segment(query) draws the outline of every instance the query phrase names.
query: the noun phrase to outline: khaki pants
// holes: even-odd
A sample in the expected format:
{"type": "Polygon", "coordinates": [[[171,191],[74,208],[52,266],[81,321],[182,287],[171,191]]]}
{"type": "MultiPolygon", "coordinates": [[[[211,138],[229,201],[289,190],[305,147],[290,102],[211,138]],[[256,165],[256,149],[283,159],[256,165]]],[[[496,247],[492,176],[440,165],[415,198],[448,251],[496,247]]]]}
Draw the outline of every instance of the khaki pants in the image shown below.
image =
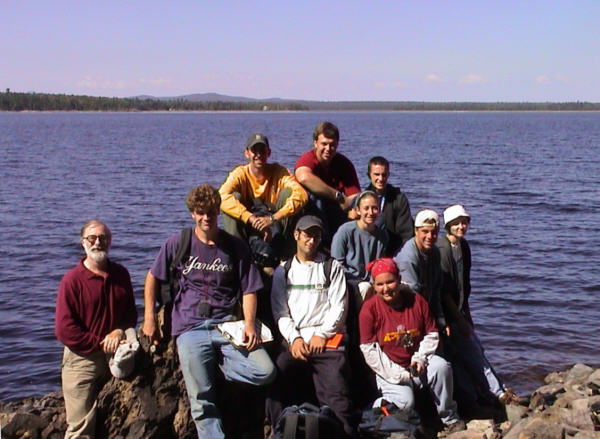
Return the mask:
{"type": "Polygon", "coordinates": [[[65,403],[66,417],[68,426],[64,439],[85,438],[93,439],[95,435],[97,396],[102,386],[110,375],[106,355],[100,351],[84,356],[78,355],[65,346],[62,364],[62,386],[65,403]]]}

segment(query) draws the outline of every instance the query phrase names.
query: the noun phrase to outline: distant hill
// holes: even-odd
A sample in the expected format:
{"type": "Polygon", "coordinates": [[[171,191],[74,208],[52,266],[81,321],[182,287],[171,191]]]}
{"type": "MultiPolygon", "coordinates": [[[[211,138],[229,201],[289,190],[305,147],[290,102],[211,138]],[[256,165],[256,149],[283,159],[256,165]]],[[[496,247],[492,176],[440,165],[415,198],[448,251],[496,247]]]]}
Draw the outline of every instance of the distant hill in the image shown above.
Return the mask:
{"type": "Polygon", "coordinates": [[[5,93],[0,92],[0,111],[307,111],[308,107],[295,102],[279,100],[275,101],[263,101],[246,98],[228,97],[216,94],[192,95],[185,97],[169,97],[157,98],[150,96],[142,96],[127,98],[116,98],[74,95],[37,93],[25,93],[13,92],[8,89],[5,93]],[[196,100],[189,98],[194,96],[196,100]]]}
{"type": "Polygon", "coordinates": [[[210,103],[220,102],[225,103],[244,103],[277,104],[293,106],[301,111],[600,111],[600,103],[594,103],[581,101],[571,102],[442,102],[410,101],[316,101],[296,99],[274,98],[261,99],[236,96],[231,96],[215,93],[199,93],[172,97],[139,96],[135,98],[164,101],[210,103]]]}
{"type": "Polygon", "coordinates": [[[146,99],[166,101],[177,101],[181,100],[191,102],[301,102],[297,100],[276,98],[259,99],[246,97],[224,95],[212,92],[208,93],[198,93],[178,96],[170,97],[158,97],[146,95],[135,96],[136,99],[146,99]]]}

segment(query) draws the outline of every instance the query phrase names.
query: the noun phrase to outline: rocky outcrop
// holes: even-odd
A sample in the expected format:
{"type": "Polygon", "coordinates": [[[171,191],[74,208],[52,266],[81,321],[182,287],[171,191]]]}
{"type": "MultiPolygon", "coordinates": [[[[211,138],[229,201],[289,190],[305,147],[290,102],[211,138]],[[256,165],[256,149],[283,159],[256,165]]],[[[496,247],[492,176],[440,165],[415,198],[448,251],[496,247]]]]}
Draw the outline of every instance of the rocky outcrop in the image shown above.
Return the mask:
{"type": "MultiPolygon", "coordinates": [[[[99,395],[98,438],[162,438],[196,438],[196,432],[189,413],[189,405],[171,342],[152,353],[147,345],[138,353],[136,370],[132,378],[123,380],[111,379],[99,395]]],[[[600,438],[600,369],[595,370],[583,364],[577,364],[568,370],[549,374],[542,386],[532,393],[528,406],[509,405],[506,409],[507,422],[496,424],[491,420],[472,420],[467,425],[467,430],[446,436],[447,439],[583,439],[600,438]]],[[[29,398],[17,403],[0,404],[1,437],[5,439],[18,438],[62,438],[66,427],[63,401],[59,391],[40,398],[29,398]]],[[[220,401],[224,422],[231,438],[259,438],[263,437],[261,389],[221,382],[220,401]]],[[[407,437],[396,433],[395,438],[407,437]]]]}
{"type": "Polygon", "coordinates": [[[532,393],[528,407],[510,405],[506,407],[508,421],[492,427],[488,424],[480,424],[481,421],[471,421],[466,431],[457,433],[447,436],[448,439],[490,439],[494,438],[513,439],[564,439],[568,438],[583,439],[600,438],[600,369],[595,370],[587,365],[577,364],[570,369],[562,372],[554,372],[545,377],[545,384],[532,393]]]}
{"type": "MultiPolygon", "coordinates": [[[[97,438],[163,439],[168,438],[191,439],[197,436],[190,414],[188,399],[172,341],[151,348],[142,336],[142,347],[136,356],[136,366],[131,378],[122,379],[112,378],[106,383],[98,398],[97,438]]],[[[64,404],[60,391],[38,398],[29,398],[17,403],[0,403],[0,415],[1,435],[2,439],[21,438],[63,438],[66,427],[64,404]]],[[[243,385],[220,382],[220,405],[228,407],[223,416],[228,432],[234,437],[243,437],[254,432],[254,437],[262,437],[263,425],[262,404],[252,404],[252,399],[263,399],[259,389],[246,389],[243,385]],[[250,404],[251,410],[245,409],[246,416],[240,416],[241,404],[250,404]]]]}

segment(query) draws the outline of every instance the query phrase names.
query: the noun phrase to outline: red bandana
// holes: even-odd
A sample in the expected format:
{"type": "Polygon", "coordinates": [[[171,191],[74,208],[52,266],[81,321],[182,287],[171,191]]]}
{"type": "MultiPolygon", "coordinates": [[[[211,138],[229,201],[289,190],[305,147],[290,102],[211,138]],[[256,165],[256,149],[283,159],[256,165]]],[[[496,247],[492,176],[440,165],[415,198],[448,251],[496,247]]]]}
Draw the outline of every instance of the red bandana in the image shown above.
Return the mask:
{"type": "Polygon", "coordinates": [[[373,280],[380,274],[385,273],[392,273],[399,277],[399,270],[396,264],[393,259],[389,258],[379,258],[371,262],[364,268],[371,274],[373,280]]]}

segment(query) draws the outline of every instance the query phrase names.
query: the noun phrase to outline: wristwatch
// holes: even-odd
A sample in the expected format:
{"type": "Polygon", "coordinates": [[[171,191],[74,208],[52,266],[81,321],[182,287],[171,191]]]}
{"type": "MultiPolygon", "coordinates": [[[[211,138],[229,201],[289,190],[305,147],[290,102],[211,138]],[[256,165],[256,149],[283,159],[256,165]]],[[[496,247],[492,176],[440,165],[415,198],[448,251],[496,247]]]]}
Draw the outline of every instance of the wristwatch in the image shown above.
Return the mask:
{"type": "Polygon", "coordinates": [[[341,204],[345,202],[345,198],[344,194],[341,191],[337,191],[335,194],[335,200],[340,204],[341,204]]]}
{"type": "Polygon", "coordinates": [[[271,215],[273,214],[269,215],[269,218],[272,223],[274,223],[276,221],[273,215],[271,215]]]}

